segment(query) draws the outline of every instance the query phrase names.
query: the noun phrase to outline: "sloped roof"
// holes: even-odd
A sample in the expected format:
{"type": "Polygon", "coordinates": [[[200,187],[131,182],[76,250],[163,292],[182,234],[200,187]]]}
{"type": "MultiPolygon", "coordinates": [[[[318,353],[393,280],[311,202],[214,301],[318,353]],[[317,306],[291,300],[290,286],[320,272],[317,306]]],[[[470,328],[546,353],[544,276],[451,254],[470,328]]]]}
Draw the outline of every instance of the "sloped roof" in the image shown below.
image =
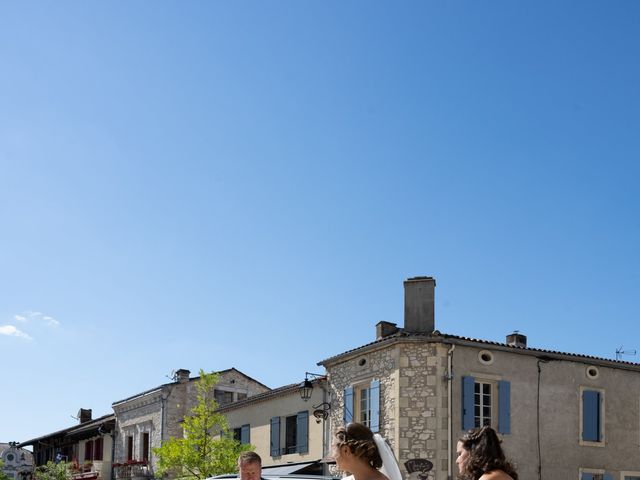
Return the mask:
{"type": "Polygon", "coordinates": [[[91,429],[110,421],[115,421],[115,414],[108,414],[98,418],[54,432],[19,443],[18,447],[22,447],[28,445],[33,445],[37,442],[48,438],[65,436],[83,432],[91,429]]]}
{"type": "Polygon", "coordinates": [[[573,361],[578,360],[584,360],[605,363],[612,367],[640,369],[640,363],[636,363],[622,360],[616,360],[584,354],[564,352],[537,348],[515,346],[500,342],[442,333],[437,330],[431,333],[415,333],[407,332],[401,329],[396,333],[386,336],[364,345],[346,351],[318,362],[317,365],[324,366],[352,355],[358,353],[368,350],[377,346],[381,346],[407,340],[448,343],[466,343],[495,346],[501,349],[510,349],[521,353],[528,354],[540,357],[545,356],[553,356],[573,361]]]}
{"type": "MultiPolygon", "coordinates": [[[[133,395],[129,397],[119,400],[112,402],[112,406],[136,399],[163,389],[163,388],[168,386],[175,385],[180,382],[175,381],[171,382],[165,383],[158,386],[133,395]]],[[[219,375],[234,372],[244,377],[249,380],[254,382],[261,386],[270,390],[270,388],[262,383],[249,376],[233,367],[221,371],[213,372],[219,375]]],[[[189,382],[195,381],[200,379],[200,376],[189,377],[189,382]]]]}
{"type": "MultiPolygon", "coordinates": [[[[292,394],[293,393],[297,393],[300,387],[300,383],[293,383],[295,384],[290,384],[276,388],[269,391],[250,396],[245,399],[233,402],[218,408],[217,411],[222,413],[230,411],[237,408],[241,408],[247,405],[264,401],[274,398],[292,394]]],[[[326,376],[321,377],[310,380],[312,384],[318,384],[326,380],[326,376]]]]}

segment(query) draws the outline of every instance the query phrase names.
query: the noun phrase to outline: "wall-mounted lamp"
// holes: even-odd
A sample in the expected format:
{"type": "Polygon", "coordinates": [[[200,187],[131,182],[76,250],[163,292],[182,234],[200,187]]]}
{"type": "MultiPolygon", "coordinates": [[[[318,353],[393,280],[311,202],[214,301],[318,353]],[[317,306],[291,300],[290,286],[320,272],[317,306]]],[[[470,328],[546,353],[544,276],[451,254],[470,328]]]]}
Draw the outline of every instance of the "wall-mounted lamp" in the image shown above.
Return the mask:
{"type": "Polygon", "coordinates": [[[300,384],[299,388],[299,392],[301,397],[304,401],[308,401],[311,397],[314,388],[312,383],[309,379],[310,375],[313,378],[324,378],[327,376],[325,375],[316,374],[308,372],[305,372],[305,380],[300,384]]]}

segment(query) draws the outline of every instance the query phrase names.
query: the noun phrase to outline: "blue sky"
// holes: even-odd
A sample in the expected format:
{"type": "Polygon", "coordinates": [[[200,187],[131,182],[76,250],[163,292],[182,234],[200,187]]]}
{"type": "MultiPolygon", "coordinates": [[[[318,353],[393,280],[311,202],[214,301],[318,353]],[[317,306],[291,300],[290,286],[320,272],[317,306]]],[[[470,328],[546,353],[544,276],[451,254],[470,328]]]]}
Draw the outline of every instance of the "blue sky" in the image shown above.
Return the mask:
{"type": "Polygon", "coordinates": [[[302,381],[305,371],[320,372],[316,362],[373,340],[378,320],[403,323],[403,280],[418,274],[436,277],[436,327],[443,332],[500,341],[515,328],[528,336],[529,346],[614,358],[616,348],[639,349],[640,202],[638,195],[640,140],[640,5],[636,2],[424,2],[331,1],[323,2],[41,2],[5,2],[0,7],[0,349],[5,372],[0,403],[0,441],[22,441],[73,425],[78,408],[92,408],[95,416],[111,413],[111,403],[168,381],[167,375],[177,368],[217,370],[235,367],[272,387],[302,381]]]}

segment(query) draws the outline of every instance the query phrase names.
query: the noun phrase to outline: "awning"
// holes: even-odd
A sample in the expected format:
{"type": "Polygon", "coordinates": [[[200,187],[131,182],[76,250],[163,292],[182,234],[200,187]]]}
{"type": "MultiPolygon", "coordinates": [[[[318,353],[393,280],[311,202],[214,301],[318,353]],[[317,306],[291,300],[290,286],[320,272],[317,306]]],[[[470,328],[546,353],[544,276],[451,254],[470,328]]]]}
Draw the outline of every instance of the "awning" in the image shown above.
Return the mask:
{"type": "Polygon", "coordinates": [[[271,466],[262,466],[262,475],[285,475],[299,472],[305,469],[311,465],[318,463],[317,460],[313,462],[309,462],[292,464],[287,464],[271,466]]]}

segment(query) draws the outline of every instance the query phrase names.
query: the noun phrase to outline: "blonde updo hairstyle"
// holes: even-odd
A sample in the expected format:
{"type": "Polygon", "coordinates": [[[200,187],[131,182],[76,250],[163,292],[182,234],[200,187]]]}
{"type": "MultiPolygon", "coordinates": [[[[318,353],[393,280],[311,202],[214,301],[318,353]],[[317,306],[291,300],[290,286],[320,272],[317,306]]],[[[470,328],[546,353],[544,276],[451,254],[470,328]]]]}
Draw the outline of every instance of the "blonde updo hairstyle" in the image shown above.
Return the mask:
{"type": "Polygon", "coordinates": [[[348,423],[347,425],[338,429],[335,434],[335,447],[340,448],[343,446],[347,446],[352,454],[356,457],[362,459],[375,469],[379,469],[383,463],[381,457],[374,440],[373,434],[369,428],[362,424],[358,423],[348,423]]]}

